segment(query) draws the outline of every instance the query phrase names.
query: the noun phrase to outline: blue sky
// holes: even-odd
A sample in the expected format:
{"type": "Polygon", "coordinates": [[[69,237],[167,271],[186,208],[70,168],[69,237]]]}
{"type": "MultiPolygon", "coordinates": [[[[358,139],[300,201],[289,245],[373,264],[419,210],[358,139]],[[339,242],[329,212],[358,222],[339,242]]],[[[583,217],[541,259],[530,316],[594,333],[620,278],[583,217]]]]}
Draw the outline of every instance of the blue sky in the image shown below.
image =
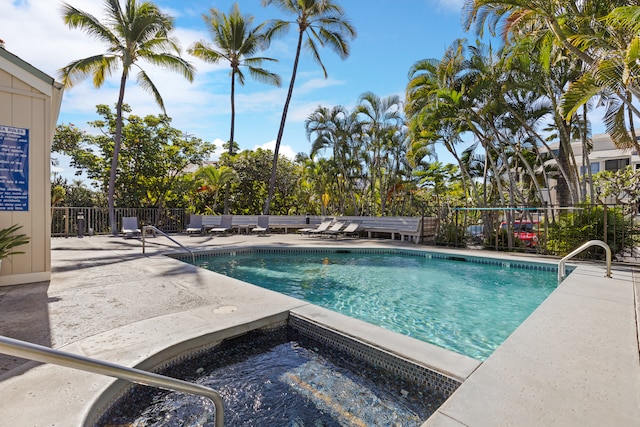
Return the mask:
{"type": "MultiPolygon", "coordinates": [[[[318,106],[343,105],[352,109],[362,92],[371,91],[381,97],[396,94],[403,96],[409,67],[422,58],[440,58],[445,50],[457,37],[475,39],[475,35],[463,33],[461,22],[462,0],[341,0],[341,4],[358,34],[351,44],[351,56],[343,61],[330,49],[321,50],[321,55],[329,75],[325,80],[319,66],[307,55],[302,56],[281,148],[282,154],[292,157],[298,152],[309,152],[310,144],[304,132],[304,119],[318,106]]],[[[49,0],[0,0],[0,39],[4,40],[6,49],[53,77],[58,77],[58,70],[72,60],[104,52],[106,47],[78,30],[70,30],[61,21],[60,2],[49,0]]],[[[174,127],[220,146],[229,138],[230,110],[230,81],[228,64],[222,63],[218,65],[206,64],[184,53],[185,57],[195,65],[198,71],[194,83],[189,83],[177,74],[157,69],[150,65],[143,65],[161,92],[174,127]]],[[[283,86],[278,88],[249,81],[236,89],[236,139],[242,150],[258,147],[272,148],[276,138],[295,53],[295,26],[287,37],[277,40],[263,55],[279,59],[278,63],[266,66],[282,76],[283,86]]],[[[87,121],[96,119],[95,105],[101,103],[113,106],[117,99],[119,74],[114,76],[100,89],[94,89],[90,81],[65,90],[59,123],[71,123],[88,130],[87,121]]],[[[214,6],[227,14],[233,1],[211,0],[206,1],[156,0],[161,9],[175,17],[176,30],[174,34],[180,41],[183,51],[197,40],[210,40],[201,16],[214,6]]],[[[160,112],[152,97],[131,82],[126,89],[125,100],[137,115],[156,114],[160,112]]],[[[262,7],[260,0],[240,0],[241,13],[254,15],[256,24],[271,18],[293,19],[274,6],[262,7]]],[[[98,0],[68,0],[74,6],[102,18],[103,2],[98,0]]],[[[58,172],[65,176],[74,176],[63,161],[58,172]]],[[[449,161],[442,148],[437,148],[440,160],[449,161]]]]}

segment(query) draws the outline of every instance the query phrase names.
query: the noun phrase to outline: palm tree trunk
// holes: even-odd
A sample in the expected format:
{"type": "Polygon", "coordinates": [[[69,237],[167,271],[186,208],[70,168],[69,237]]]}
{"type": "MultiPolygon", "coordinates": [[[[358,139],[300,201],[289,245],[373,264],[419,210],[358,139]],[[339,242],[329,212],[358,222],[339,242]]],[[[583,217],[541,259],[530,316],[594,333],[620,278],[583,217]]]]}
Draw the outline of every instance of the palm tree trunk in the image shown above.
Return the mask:
{"type": "MultiPolygon", "coordinates": [[[[231,84],[231,92],[230,96],[231,106],[231,119],[230,130],[229,151],[229,155],[233,156],[234,137],[235,119],[235,69],[232,69],[231,84]]],[[[227,182],[225,186],[224,209],[224,214],[229,214],[229,206],[230,186],[230,182],[227,182]]]]}
{"type": "Polygon", "coordinates": [[[570,130],[568,124],[556,116],[554,118],[558,130],[559,148],[557,159],[559,167],[566,172],[558,177],[556,186],[558,202],[561,207],[572,206],[576,203],[577,199],[576,195],[575,174],[570,163],[571,149],[570,130]]]}
{"type": "MultiPolygon", "coordinates": [[[[546,151],[555,161],[560,175],[556,180],[558,182],[562,179],[568,182],[569,177],[567,169],[565,169],[566,165],[561,162],[559,156],[555,154],[544,138],[537,132],[515,111],[506,104],[509,110],[523,127],[527,130],[529,134],[533,136],[545,147],[546,151]]],[[[550,190],[549,179],[545,171],[544,175],[546,185],[550,190]]],[[[536,147],[536,152],[539,158],[540,154],[536,147]]],[[[554,112],[557,107],[554,103],[554,112]]],[[[544,164],[543,169],[544,171],[544,164]]]]}
{"type": "Polygon", "coordinates": [[[586,196],[588,193],[593,203],[593,183],[591,167],[589,156],[588,141],[588,119],[587,115],[588,111],[586,103],[583,107],[583,120],[581,129],[582,149],[582,154],[583,158],[582,161],[584,169],[583,178],[583,187],[582,202],[586,201],[586,196]],[[584,179],[584,175],[586,175],[586,179],[584,179]]]}
{"type": "MultiPolygon", "coordinates": [[[[635,130],[633,113],[631,109],[626,110],[628,114],[629,128],[629,132],[635,148],[636,152],[640,153],[640,145],[637,138],[635,130]]],[[[631,101],[630,96],[629,94],[629,101],[631,101]]]]}
{"type": "Polygon", "coordinates": [[[109,182],[108,195],[108,207],[111,231],[114,236],[118,236],[117,224],[115,214],[115,183],[118,164],[118,160],[122,137],[122,129],[123,125],[122,120],[122,111],[127,75],[127,70],[125,66],[121,78],[119,96],[116,107],[116,128],[114,144],[114,148],[109,182]]]}
{"type": "Polygon", "coordinates": [[[298,65],[304,33],[301,29],[299,33],[296,54],[294,61],[293,69],[287,96],[284,106],[279,129],[274,149],[274,155],[270,180],[268,194],[263,211],[263,215],[268,215],[270,210],[270,206],[276,183],[276,179],[277,163],[279,154],[279,150],[282,139],[289,106],[291,100],[296,77],[298,65]]]}

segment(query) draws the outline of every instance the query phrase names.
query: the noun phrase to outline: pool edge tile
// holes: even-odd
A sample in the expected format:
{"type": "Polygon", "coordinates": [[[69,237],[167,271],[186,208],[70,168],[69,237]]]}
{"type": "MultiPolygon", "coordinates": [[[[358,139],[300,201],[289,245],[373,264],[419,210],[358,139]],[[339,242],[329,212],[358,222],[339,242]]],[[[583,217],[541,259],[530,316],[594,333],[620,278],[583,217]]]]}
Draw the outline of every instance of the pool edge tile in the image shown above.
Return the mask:
{"type": "Polygon", "coordinates": [[[309,304],[290,310],[292,314],[305,318],[332,330],[336,330],[342,333],[384,350],[392,354],[400,356],[420,365],[452,378],[462,383],[481,365],[480,361],[392,331],[341,314],[312,304],[309,304]],[[401,353],[398,349],[402,349],[401,353]]]}

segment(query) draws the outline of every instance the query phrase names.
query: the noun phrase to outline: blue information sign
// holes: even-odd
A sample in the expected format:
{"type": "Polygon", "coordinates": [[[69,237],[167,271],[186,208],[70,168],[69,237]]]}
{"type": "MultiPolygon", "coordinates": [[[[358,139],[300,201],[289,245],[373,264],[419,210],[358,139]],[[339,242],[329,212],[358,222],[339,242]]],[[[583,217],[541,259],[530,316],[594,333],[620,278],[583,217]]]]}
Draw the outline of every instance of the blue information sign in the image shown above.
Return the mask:
{"type": "Polygon", "coordinates": [[[21,128],[0,125],[0,211],[29,211],[29,130],[21,128]]]}

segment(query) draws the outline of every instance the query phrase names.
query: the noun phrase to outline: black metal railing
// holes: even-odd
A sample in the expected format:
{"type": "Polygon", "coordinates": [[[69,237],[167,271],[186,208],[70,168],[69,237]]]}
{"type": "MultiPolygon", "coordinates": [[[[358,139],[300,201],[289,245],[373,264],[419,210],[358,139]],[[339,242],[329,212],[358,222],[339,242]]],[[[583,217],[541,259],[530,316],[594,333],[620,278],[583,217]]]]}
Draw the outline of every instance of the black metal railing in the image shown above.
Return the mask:
{"type": "MultiPolygon", "coordinates": [[[[484,207],[455,207],[449,206],[435,208],[438,219],[438,232],[433,243],[440,246],[462,247],[475,246],[498,251],[515,251],[564,256],[588,240],[601,240],[607,243],[615,254],[621,255],[637,246],[640,240],[640,233],[635,206],[622,204],[584,204],[579,206],[569,207],[550,206],[484,207]]],[[[597,247],[581,255],[585,257],[601,258],[605,255],[597,247]]]]}
{"type": "MultiPolygon", "coordinates": [[[[425,244],[454,247],[478,246],[487,249],[499,251],[515,251],[564,256],[588,240],[601,240],[607,243],[615,255],[628,253],[640,243],[640,229],[636,205],[625,204],[585,204],[572,207],[547,206],[483,207],[425,206],[423,214],[423,233],[421,241],[425,244]],[[427,223],[426,219],[436,219],[427,223]]],[[[79,235],[111,235],[107,208],[87,207],[52,208],[52,237],[67,237],[79,235]]],[[[138,217],[139,227],[153,226],[165,233],[176,233],[185,231],[190,214],[184,209],[130,208],[116,208],[116,226],[121,229],[123,217],[138,217]]],[[[596,247],[580,255],[586,257],[601,258],[605,255],[596,247]]]]}
{"type": "MultiPolygon", "coordinates": [[[[107,208],[93,207],[52,207],[52,216],[51,235],[55,237],[62,237],[77,236],[79,231],[84,235],[104,235],[111,234],[110,222],[107,208]]],[[[134,217],[138,218],[140,228],[146,225],[151,225],[167,233],[182,232],[186,227],[185,218],[189,217],[184,209],[131,208],[115,208],[117,230],[121,229],[123,217],[134,217]]]]}

